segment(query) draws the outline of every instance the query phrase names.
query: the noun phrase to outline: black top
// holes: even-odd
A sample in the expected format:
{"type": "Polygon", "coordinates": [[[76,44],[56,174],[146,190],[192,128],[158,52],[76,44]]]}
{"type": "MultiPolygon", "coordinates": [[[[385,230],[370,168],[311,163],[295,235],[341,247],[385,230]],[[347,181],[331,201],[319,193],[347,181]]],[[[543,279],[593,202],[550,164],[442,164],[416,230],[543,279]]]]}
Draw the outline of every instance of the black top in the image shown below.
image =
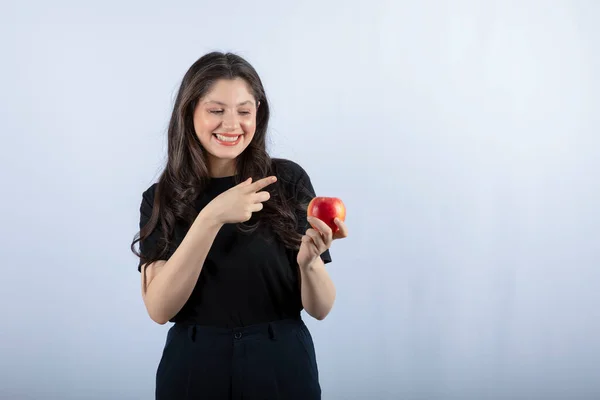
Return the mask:
{"type": "MultiPolygon", "coordinates": [[[[218,233],[210,249],[195,287],[185,306],[169,321],[180,323],[229,328],[239,327],[288,318],[298,318],[302,309],[298,264],[296,260],[297,251],[286,249],[266,224],[250,235],[239,232],[234,224],[225,224],[218,233]]],[[[287,160],[275,160],[278,181],[272,185],[285,185],[284,191],[306,205],[315,194],[309,176],[298,164],[287,160]],[[302,184],[312,196],[307,198],[298,189],[302,184]]],[[[211,178],[206,189],[199,197],[195,205],[198,212],[219,194],[235,185],[234,177],[211,178]]],[[[156,183],[144,192],[141,206],[140,230],[151,217],[156,183]]],[[[161,232],[156,228],[151,236],[140,244],[140,252],[146,256],[157,243],[161,232]]],[[[172,255],[187,233],[187,229],[181,226],[175,230],[175,236],[169,249],[167,259],[172,255]]],[[[297,212],[299,233],[304,234],[308,226],[305,212],[297,212]]],[[[331,262],[330,252],[326,251],[320,256],[325,263],[331,262]]]]}

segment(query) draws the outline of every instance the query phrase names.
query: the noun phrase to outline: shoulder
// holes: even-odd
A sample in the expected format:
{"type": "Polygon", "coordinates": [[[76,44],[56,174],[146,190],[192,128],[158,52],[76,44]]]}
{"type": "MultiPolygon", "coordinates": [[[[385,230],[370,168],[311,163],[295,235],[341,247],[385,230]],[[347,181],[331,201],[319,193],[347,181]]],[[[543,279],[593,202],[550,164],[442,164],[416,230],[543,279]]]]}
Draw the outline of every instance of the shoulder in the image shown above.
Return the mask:
{"type": "Polygon", "coordinates": [[[156,188],[158,184],[159,183],[154,183],[144,191],[143,194],[146,195],[154,197],[154,193],[156,192],[156,188]]]}
{"type": "Polygon", "coordinates": [[[145,190],[143,191],[142,196],[142,205],[144,205],[152,207],[154,201],[156,190],[158,184],[154,183],[149,187],[145,190]]]}
{"type": "Polygon", "coordinates": [[[299,181],[304,180],[308,178],[308,174],[304,168],[300,165],[292,160],[280,158],[273,158],[272,161],[274,171],[277,175],[278,179],[284,179],[292,183],[296,183],[299,181]]]}
{"type": "Polygon", "coordinates": [[[143,190],[142,196],[145,198],[153,199],[155,197],[156,189],[158,185],[158,183],[153,183],[153,184],[144,191],[143,190]]]}
{"type": "Polygon", "coordinates": [[[297,163],[293,161],[285,159],[273,159],[274,172],[277,177],[278,181],[283,183],[288,189],[292,196],[304,200],[314,197],[315,195],[314,189],[309,175],[305,169],[297,163]]]}

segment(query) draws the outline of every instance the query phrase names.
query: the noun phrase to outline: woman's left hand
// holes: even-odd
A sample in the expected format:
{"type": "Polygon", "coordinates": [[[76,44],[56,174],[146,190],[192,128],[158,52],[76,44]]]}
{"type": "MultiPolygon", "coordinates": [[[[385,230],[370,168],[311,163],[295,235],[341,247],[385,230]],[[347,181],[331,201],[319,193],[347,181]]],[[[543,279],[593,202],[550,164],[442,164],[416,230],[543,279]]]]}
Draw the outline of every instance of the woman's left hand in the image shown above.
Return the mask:
{"type": "Polygon", "coordinates": [[[334,234],[330,227],[325,222],[314,217],[308,217],[308,221],[312,227],[307,230],[305,235],[302,238],[302,242],[297,257],[298,264],[301,268],[305,268],[309,266],[324,252],[330,248],[333,240],[345,238],[348,236],[348,230],[344,222],[337,218],[334,221],[338,228],[334,234]]]}

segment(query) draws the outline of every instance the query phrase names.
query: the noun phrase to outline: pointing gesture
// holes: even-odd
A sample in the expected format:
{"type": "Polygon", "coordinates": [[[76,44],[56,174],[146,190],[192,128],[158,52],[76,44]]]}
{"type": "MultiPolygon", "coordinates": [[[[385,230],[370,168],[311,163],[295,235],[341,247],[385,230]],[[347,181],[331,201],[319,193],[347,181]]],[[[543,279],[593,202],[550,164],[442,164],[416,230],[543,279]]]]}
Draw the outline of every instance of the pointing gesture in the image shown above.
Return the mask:
{"type": "Polygon", "coordinates": [[[206,207],[207,211],[211,213],[219,223],[233,223],[246,222],[252,217],[252,213],[257,212],[263,209],[263,203],[270,199],[270,192],[261,190],[278,180],[275,176],[270,176],[254,182],[250,178],[222,193],[210,202],[206,207]]]}

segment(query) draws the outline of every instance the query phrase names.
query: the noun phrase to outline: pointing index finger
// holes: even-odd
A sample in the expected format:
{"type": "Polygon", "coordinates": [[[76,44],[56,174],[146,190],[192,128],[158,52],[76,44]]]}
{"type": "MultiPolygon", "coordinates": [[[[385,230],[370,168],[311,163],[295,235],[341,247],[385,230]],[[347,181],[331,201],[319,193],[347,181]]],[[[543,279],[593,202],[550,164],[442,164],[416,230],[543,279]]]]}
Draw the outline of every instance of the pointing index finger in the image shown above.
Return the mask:
{"type": "Polygon", "coordinates": [[[256,192],[277,181],[277,178],[274,176],[271,176],[264,178],[257,181],[249,185],[250,191],[255,192],[256,192]]]}

